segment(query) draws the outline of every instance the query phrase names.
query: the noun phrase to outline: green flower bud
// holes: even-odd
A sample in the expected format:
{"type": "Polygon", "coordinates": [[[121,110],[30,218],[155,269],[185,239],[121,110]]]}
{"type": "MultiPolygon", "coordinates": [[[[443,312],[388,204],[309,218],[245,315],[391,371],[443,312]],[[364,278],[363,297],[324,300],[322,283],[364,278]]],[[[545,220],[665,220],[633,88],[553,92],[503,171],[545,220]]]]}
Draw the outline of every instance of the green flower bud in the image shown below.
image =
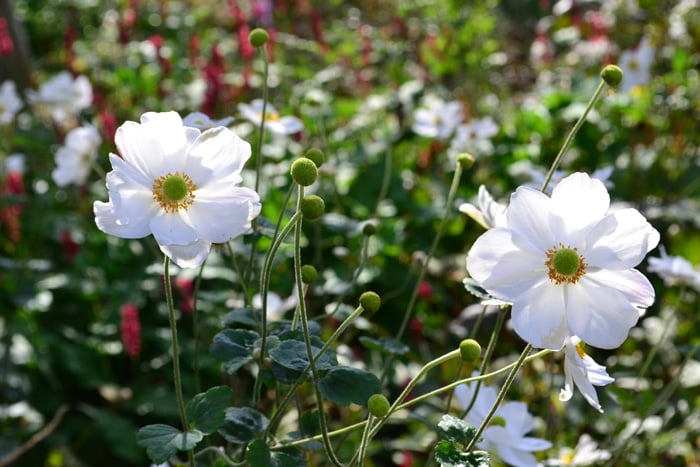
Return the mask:
{"type": "Polygon", "coordinates": [[[375,234],[377,230],[377,225],[376,221],[370,220],[364,223],[362,227],[362,231],[363,235],[367,236],[371,236],[375,234]]]}
{"type": "Polygon", "coordinates": [[[621,82],[623,78],[623,72],[618,66],[614,65],[608,65],[604,67],[601,73],[601,78],[610,86],[614,88],[618,86],[621,82]]]}
{"type": "Polygon", "coordinates": [[[367,403],[369,411],[374,417],[381,418],[385,417],[388,413],[390,408],[389,402],[385,396],[381,394],[374,394],[369,398],[367,403]]]}
{"type": "Polygon", "coordinates": [[[461,153],[457,156],[457,160],[461,167],[466,170],[470,168],[474,165],[475,159],[470,153],[461,153]]]}
{"type": "Polygon", "coordinates": [[[302,199],[300,208],[302,214],[305,219],[312,221],[317,219],[323,215],[325,211],[325,204],[322,198],[316,195],[309,195],[302,199]]]}
{"type": "Polygon", "coordinates": [[[369,312],[373,312],[377,311],[381,304],[381,300],[379,295],[372,291],[369,291],[362,293],[359,299],[360,306],[362,306],[365,310],[369,312]]]}
{"type": "Polygon", "coordinates": [[[265,29],[259,28],[255,28],[250,32],[249,37],[249,41],[254,47],[258,48],[263,46],[267,43],[269,39],[269,35],[265,29]]]}
{"type": "Polygon", "coordinates": [[[466,339],[461,341],[459,347],[461,359],[465,362],[474,362],[480,357],[481,353],[481,346],[476,340],[472,339],[466,339]]]}
{"type": "Polygon", "coordinates": [[[316,279],[318,274],[316,268],[311,265],[303,265],[301,268],[301,276],[303,284],[309,284],[313,283],[316,279]]]}
{"type": "Polygon", "coordinates": [[[314,183],[317,177],[318,173],[316,164],[310,159],[305,157],[301,157],[292,163],[290,173],[295,182],[302,186],[309,186],[314,183]]]}
{"type": "Polygon", "coordinates": [[[325,158],[323,152],[320,150],[315,148],[311,148],[307,150],[304,156],[305,157],[313,161],[317,168],[323,164],[325,158]]]}

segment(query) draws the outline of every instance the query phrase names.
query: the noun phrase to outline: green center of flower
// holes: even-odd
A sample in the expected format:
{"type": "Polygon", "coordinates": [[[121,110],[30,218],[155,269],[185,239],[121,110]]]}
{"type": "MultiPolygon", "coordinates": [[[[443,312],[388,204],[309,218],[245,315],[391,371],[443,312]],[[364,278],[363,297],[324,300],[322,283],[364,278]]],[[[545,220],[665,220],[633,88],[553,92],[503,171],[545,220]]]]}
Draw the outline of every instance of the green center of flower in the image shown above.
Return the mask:
{"type": "Polygon", "coordinates": [[[585,273],[587,266],[584,256],[580,255],[577,248],[566,247],[560,243],[559,247],[552,247],[546,252],[547,260],[545,263],[548,269],[548,277],[556,284],[566,283],[575,284],[585,273]]]}
{"type": "Polygon", "coordinates": [[[491,425],[505,427],[506,425],[506,421],[504,417],[497,415],[491,419],[490,424],[491,425]]]}
{"type": "Polygon", "coordinates": [[[165,211],[169,213],[175,212],[181,209],[187,209],[194,201],[195,196],[194,191],[198,188],[186,173],[175,172],[175,174],[169,173],[153,181],[152,190],[154,200],[158,202],[165,211]]]}

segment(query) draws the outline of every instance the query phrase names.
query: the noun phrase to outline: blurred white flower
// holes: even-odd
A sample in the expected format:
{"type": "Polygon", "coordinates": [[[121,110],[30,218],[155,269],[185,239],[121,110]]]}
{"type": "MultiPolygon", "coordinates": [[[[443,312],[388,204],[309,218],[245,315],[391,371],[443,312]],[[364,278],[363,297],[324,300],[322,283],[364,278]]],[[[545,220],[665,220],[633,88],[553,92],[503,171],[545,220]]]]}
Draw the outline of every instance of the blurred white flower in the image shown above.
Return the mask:
{"type": "Polygon", "coordinates": [[[453,145],[468,150],[476,146],[482,142],[489,140],[498,133],[499,128],[492,117],[488,116],[483,118],[474,120],[466,124],[461,125],[457,127],[455,137],[453,141],[453,145]]]}
{"type": "MultiPolygon", "coordinates": [[[[590,176],[593,179],[599,179],[608,190],[614,187],[614,183],[609,179],[613,171],[613,166],[606,166],[592,172],[590,176]]],[[[539,190],[543,184],[546,178],[546,171],[541,171],[533,168],[529,173],[533,181],[527,185],[539,190]]],[[[558,170],[554,172],[546,190],[546,194],[551,194],[553,189],[567,174],[567,172],[562,170],[558,170]]]]}
{"type": "MultiPolygon", "coordinates": [[[[304,128],[303,122],[296,116],[281,116],[273,105],[268,103],[265,109],[265,128],[270,131],[273,135],[278,136],[290,135],[302,131],[304,128]]],[[[238,104],[238,109],[242,117],[256,125],[260,126],[262,119],[263,106],[264,102],[262,99],[255,99],[249,104],[242,103],[238,104]]]]}
{"type": "Polygon", "coordinates": [[[180,116],[176,112],[150,113],[142,114],[141,123],[128,121],[118,128],[115,141],[121,155],[109,154],[113,169],[106,177],[110,198],[108,203],[95,201],[94,211],[98,228],[106,233],[123,238],[142,238],[153,234],[162,252],[173,260],[179,267],[197,267],[207,258],[212,243],[224,243],[250,229],[252,220],[260,213],[261,207],[258,194],[251,189],[235,186],[242,181],[241,170],[251,154],[251,146],[225,127],[218,127],[202,132],[194,128],[184,126],[180,116]]]}
{"type": "Polygon", "coordinates": [[[14,81],[7,80],[0,85],[0,125],[5,125],[11,123],[17,113],[22,108],[22,103],[16,90],[16,86],[14,81]]]}
{"type": "Polygon", "coordinates": [[[5,159],[4,168],[6,173],[16,172],[17,173],[23,174],[25,170],[25,164],[26,158],[24,154],[16,153],[10,155],[5,159]]]}
{"type": "Polygon", "coordinates": [[[649,37],[645,36],[636,49],[632,50],[623,51],[620,55],[618,66],[623,70],[623,78],[619,88],[621,92],[628,92],[636,87],[646,85],[651,79],[651,68],[655,54],[655,49],[651,44],[649,37]]]}
{"type": "Polygon", "coordinates": [[[90,172],[92,164],[97,159],[97,152],[102,140],[97,129],[91,125],[86,125],[72,130],[67,134],[64,145],[59,148],[55,156],[55,161],[57,166],[52,173],[52,177],[55,183],[59,186],[65,186],[69,184],[84,185],[90,172]]]}
{"type": "Polygon", "coordinates": [[[600,365],[584,352],[581,341],[578,337],[572,336],[566,340],[564,349],[565,355],[564,367],[565,377],[565,386],[561,391],[559,397],[560,401],[566,401],[570,400],[573,394],[573,386],[576,385],[581,392],[588,403],[602,413],[603,411],[598,399],[594,386],[603,386],[611,383],[615,380],[609,376],[604,366],[600,365]]]}
{"type": "MultiPolygon", "coordinates": [[[[537,462],[532,452],[551,448],[551,443],[543,439],[525,436],[534,428],[534,417],[528,413],[526,404],[521,402],[512,402],[508,401],[497,408],[494,418],[482,433],[482,440],[476,445],[481,449],[489,451],[496,451],[500,459],[515,467],[537,467],[537,462]]],[[[463,408],[468,407],[473,397],[477,398],[466,416],[466,421],[475,427],[479,426],[495,403],[497,398],[496,388],[482,384],[475,397],[477,383],[459,385],[455,390],[455,397],[463,408]]]]}
{"type": "MultiPolygon", "coordinates": [[[[293,288],[290,296],[284,299],[276,293],[267,291],[267,319],[271,321],[276,321],[282,319],[285,312],[296,307],[298,303],[298,299],[296,291],[296,283],[293,288]]],[[[252,306],[257,309],[262,309],[262,298],[260,294],[255,294],[252,299],[252,306]]]]}
{"type": "Polygon", "coordinates": [[[459,206],[459,210],[474,220],[487,229],[495,227],[506,227],[506,212],[507,208],[505,205],[495,201],[484,185],[481,185],[478,190],[477,205],[469,203],[464,203],[459,206]]]}
{"type": "Polygon", "coordinates": [[[652,286],[646,277],[634,268],[659,241],[659,234],[636,209],[624,209],[609,213],[610,199],[603,183],[583,173],[575,173],[562,180],[554,189],[551,197],[529,187],[519,187],[512,196],[506,215],[508,227],[496,227],[489,230],[476,240],[467,257],[467,268],[471,276],[494,297],[513,303],[511,316],[513,328],[526,341],[537,348],[562,349],[567,337],[576,335],[594,347],[615,348],[624,341],[631,327],[635,325],[642,311],[653,303],[655,294],[652,286]]]}
{"type": "Polygon", "coordinates": [[[200,112],[192,112],[183,119],[184,126],[196,128],[203,131],[219,126],[227,126],[234,121],[234,118],[230,116],[219,120],[213,120],[205,114],[200,112]]]}
{"type": "Polygon", "coordinates": [[[664,281],[666,285],[671,286],[683,284],[689,285],[700,291],[700,274],[687,259],[679,256],[669,256],[662,245],[660,248],[661,257],[652,257],[648,258],[649,266],[647,271],[657,273],[664,281]]]}
{"type": "Polygon", "coordinates": [[[543,465],[548,467],[561,466],[568,466],[572,467],[581,466],[587,466],[599,463],[599,462],[609,460],[611,456],[610,451],[599,449],[597,444],[590,435],[584,433],[580,437],[574,449],[566,448],[560,449],[558,458],[545,461],[543,465]]]}
{"type": "Polygon", "coordinates": [[[422,136],[436,138],[440,140],[447,140],[455,131],[457,127],[462,120],[462,104],[457,101],[446,102],[437,96],[429,95],[423,99],[423,104],[414,113],[414,122],[411,129],[417,134],[422,136]]]}
{"type": "Polygon", "coordinates": [[[73,118],[78,116],[81,111],[91,105],[93,98],[92,87],[86,76],[81,75],[74,78],[69,71],[63,71],[41,85],[38,92],[27,90],[27,96],[31,104],[48,109],[54,121],[59,124],[64,122],[68,118],[73,118]]]}

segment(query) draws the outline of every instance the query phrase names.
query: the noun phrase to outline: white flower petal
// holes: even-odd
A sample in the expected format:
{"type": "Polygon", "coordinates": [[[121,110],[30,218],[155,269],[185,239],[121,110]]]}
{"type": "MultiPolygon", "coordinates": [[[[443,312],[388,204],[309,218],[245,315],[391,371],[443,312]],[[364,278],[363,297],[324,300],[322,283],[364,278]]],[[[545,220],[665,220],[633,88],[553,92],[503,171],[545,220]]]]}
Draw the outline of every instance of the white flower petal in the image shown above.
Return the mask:
{"type": "Polygon", "coordinates": [[[166,245],[158,244],[162,252],[173,260],[177,266],[184,268],[195,268],[200,266],[208,256],[211,247],[211,243],[203,240],[199,240],[187,245],[166,245]]]}
{"type": "Polygon", "coordinates": [[[564,228],[568,237],[580,231],[584,230],[601,219],[609,209],[610,199],[604,184],[599,180],[590,178],[586,173],[574,173],[561,181],[553,188],[551,199],[551,213],[565,220],[564,228]]]}
{"type": "Polygon", "coordinates": [[[478,238],[470,250],[467,259],[467,268],[470,275],[495,297],[508,301],[512,301],[540,282],[547,278],[547,269],[544,263],[546,259],[545,255],[538,256],[519,248],[514,244],[512,231],[508,229],[493,228],[478,238]]]}
{"type": "Polygon", "coordinates": [[[541,192],[528,187],[519,187],[511,197],[510,204],[506,214],[508,228],[518,233],[514,240],[520,248],[527,249],[533,253],[543,253],[554,246],[558,246],[559,239],[555,238],[550,228],[551,217],[549,212],[551,199],[541,192]]]}
{"type": "Polygon", "coordinates": [[[250,144],[242,140],[230,129],[223,127],[217,127],[205,131],[194,141],[189,153],[193,160],[188,161],[186,172],[201,189],[213,179],[223,179],[232,184],[241,182],[240,172],[252,154],[250,144]]]}
{"type": "Polygon", "coordinates": [[[159,245],[164,246],[176,245],[181,246],[187,246],[198,240],[206,240],[199,238],[197,232],[192,226],[187,224],[179,212],[175,213],[170,213],[160,212],[150,220],[151,231],[159,245]]]}
{"type": "Polygon", "coordinates": [[[655,297],[655,292],[651,283],[644,275],[635,269],[629,269],[622,271],[618,271],[600,270],[586,274],[586,278],[591,281],[595,282],[602,287],[607,286],[611,287],[624,294],[631,303],[636,306],[642,308],[648,308],[653,304],[655,297]]]}
{"type": "Polygon", "coordinates": [[[585,254],[586,260],[590,265],[608,269],[627,269],[636,266],[643,260],[647,253],[657,246],[660,238],[658,231],[652,227],[636,209],[623,209],[607,215],[591,229],[587,236],[585,254]]]}
{"type": "Polygon", "coordinates": [[[118,219],[114,215],[111,204],[98,201],[94,201],[93,208],[95,217],[95,221],[98,228],[105,233],[119,237],[133,239],[146,237],[151,234],[150,228],[148,222],[134,223],[125,225],[120,223],[118,219]]]}
{"type": "Polygon", "coordinates": [[[199,196],[189,208],[186,214],[191,224],[196,228],[199,238],[205,239],[213,243],[224,243],[249,230],[251,226],[251,220],[259,214],[261,207],[258,194],[254,191],[244,187],[232,187],[228,192],[209,197],[199,196]]]}
{"type": "Polygon", "coordinates": [[[583,275],[578,284],[566,287],[566,317],[572,334],[577,336],[590,345],[600,348],[612,349],[618,347],[626,338],[631,328],[635,325],[639,318],[639,314],[636,307],[627,299],[624,294],[611,287],[601,285],[583,275]]]}
{"type": "MultiPolygon", "coordinates": [[[[167,168],[164,172],[165,162],[165,157],[163,148],[159,142],[144,132],[143,127],[139,124],[135,122],[127,121],[118,128],[115,134],[115,143],[122,158],[129,164],[134,166],[152,181],[159,177],[167,173],[167,168]]],[[[181,164],[178,164],[174,171],[181,169],[181,164]]]]}
{"type": "Polygon", "coordinates": [[[556,350],[560,350],[569,334],[566,317],[566,308],[562,286],[555,286],[547,279],[528,290],[514,301],[511,315],[513,328],[525,341],[537,348],[546,348],[556,350]]]}

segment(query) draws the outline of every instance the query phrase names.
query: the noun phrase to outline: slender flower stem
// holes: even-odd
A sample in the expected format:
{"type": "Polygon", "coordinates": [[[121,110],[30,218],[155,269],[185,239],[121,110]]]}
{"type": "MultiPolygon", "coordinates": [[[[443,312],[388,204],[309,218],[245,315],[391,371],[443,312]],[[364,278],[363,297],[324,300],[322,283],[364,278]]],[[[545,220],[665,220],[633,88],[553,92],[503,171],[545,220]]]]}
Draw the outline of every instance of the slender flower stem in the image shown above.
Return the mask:
{"type": "MultiPolygon", "coordinates": [[[[325,414],[322,395],[319,388],[319,377],[315,362],[306,312],[304,292],[301,274],[301,230],[302,222],[296,222],[294,233],[294,266],[298,297],[298,309],[303,331],[304,341],[311,371],[313,389],[315,394],[324,448],[328,457],[332,464],[338,467],[343,467],[343,465],[336,456],[328,434],[328,429],[325,414]]],[[[297,205],[297,212],[301,212],[301,202],[304,196],[304,188],[300,185],[298,190],[297,205]]]]}
{"type": "Polygon", "coordinates": [[[367,447],[369,443],[369,439],[370,429],[374,418],[372,414],[368,412],[368,415],[361,439],[361,442],[356,454],[358,465],[362,466],[363,465],[366,454],[367,447]]]}
{"type": "Polygon", "coordinates": [[[261,177],[262,173],[262,148],[264,140],[265,123],[268,100],[268,74],[269,62],[266,47],[259,47],[262,57],[264,66],[263,71],[263,82],[262,86],[263,100],[263,104],[260,124],[258,136],[258,144],[256,150],[256,174],[255,191],[260,193],[261,177]]]}
{"type": "Polygon", "coordinates": [[[514,380],[516,375],[525,362],[532,349],[531,345],[527,344],[521,355],[506,378],[506,380],[500,390],[496,400],[488,413],[480,425],[471,441],[465,449],[465,451],[470,451],[474,446],[483,433],[484,430],[495,414],[498,408],[505,397],[507,392],[510,388],[514,380]]]}
{"type": "Polygon", "coordinates": [[[594,106],[603,90],[606,86],[606,81],[601,80],[594,94],[590,100],[586,108],[570,132],[551,166],[547,174],[544,182],[541,191],[545,192],[550,182],[555,171],[559,165],[563,157],[563,156],[570,146],[575,136],[587,118],[589,112],[594,106]]]}
{"type": "MultiPolygon", "coordinates": [[[[166,298],[169,315],[169,320],[171,332],[174,382],[179,413],[183,430],[185,434],[189,431],[189,426],[186,413],[182,389],[181,376],[179,361],[179,351],[177,333],[176,321],[169,268],[170,264],[170,258],[166,256],[164,260],[164,279],[166,298]]],[[[187,451],[190,467],[194,467],[194,459],[193,450],[187,451]]]]}
{"type": "MultiPolygon", "coordinates": [[[[422,395],[415,397],[404,403],[394,404],[386,416],[374,428],[378,430],[392,414],[400,410],[410,407],[427,400],[444,392],[449,391],[462,384],[488,379],[506,372],[514,368],[520,361],[516,361],[490,373],[481,375],[464,378],[422,395]]],[[[281,450],[289,447],[300,446],[312,441],[319,441],[323,436],[320,434],[310,437],[285,443],[270,448],[274,450],[281,450]]],[[[328,433],[328,436],[336,436],[350,432],[363,427],[367,424],[367,420],[362,421],[328,433]]],[[[553,352],[551,349],[544,349],[525,358],[524,362],[526,363],[545,356],[553,352]]],[[[418,375],[411,381],[415,385],[417,381],[418,375]]],[[[441,358],[451,355],[454,351],[447,354],[441,358]]],[[[397,401],[401,401],[401,395],[397,401]]]]}
{"type": "Polygon", "coordinates": [[[194,360],[195,384],[196,392],[201,393],[202,391],[200,374],[199,353],[199,323],[197,303],[197,299],[201,283],[202,276],[205,264],[206,264],[206,258],[200,268],[193,288],[192,305],[193,338],[194,342],[194,360]]]}

